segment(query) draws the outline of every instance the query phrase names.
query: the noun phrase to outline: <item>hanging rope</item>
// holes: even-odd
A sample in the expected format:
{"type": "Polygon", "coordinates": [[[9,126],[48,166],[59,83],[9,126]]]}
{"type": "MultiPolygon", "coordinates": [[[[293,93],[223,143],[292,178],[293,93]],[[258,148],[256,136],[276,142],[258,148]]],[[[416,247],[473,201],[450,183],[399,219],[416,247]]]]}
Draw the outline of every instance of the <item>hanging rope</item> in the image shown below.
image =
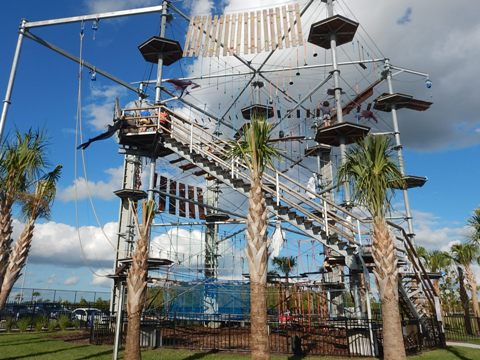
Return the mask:
{"type": "MultiPolygon", "coordinates": [[[[80,143],[84,142],[81,136],[82,125],[81,122],[82,114],[81,116],[82,110],[81,106],[82,104],[81,97],[82,87],[83,65],[83,48],[84,28],[84,24],[82,21],[80,33],[79,68],[78,75],[77,98],[76,123],[76,131],[74,151],[74,178],[77,179],[77,156],[78,134],[80,130],[80,143]]],[[[96,272],[90,265],[87,260],[81,237],[79,225],[79,220],[78,200],[77,202],[78,196],[77,185],[75,181],[74,185],[75,201],[75,218],[77,235],[79,242],[81,252],[82,260],[91,273],[98,277],[105,277],[105,275],[101,275],[96,272]]]]}

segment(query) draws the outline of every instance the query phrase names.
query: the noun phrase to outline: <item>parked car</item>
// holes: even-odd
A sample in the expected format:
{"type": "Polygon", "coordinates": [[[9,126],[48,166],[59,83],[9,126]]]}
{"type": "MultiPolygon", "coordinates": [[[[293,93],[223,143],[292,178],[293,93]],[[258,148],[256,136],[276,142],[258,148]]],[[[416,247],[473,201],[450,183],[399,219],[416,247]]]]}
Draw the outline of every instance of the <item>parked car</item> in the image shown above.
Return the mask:
{"type": "Polygon", "coordinates": [[[108,321],[108,316],[101,311],[101,310],[94,308],[78,308],[73,310],[72,315],[72,319],[77,319],[83,322],[87,323],[91,323],[92,319],[99,322],[104,322],[108,321]]]}

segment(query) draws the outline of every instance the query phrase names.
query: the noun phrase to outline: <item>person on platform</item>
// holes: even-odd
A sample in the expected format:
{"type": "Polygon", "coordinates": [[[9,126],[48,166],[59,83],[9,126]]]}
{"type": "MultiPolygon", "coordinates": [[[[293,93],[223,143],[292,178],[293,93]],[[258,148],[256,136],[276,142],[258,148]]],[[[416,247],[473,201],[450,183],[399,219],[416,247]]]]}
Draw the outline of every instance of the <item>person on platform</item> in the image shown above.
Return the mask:
{"type": "Polygon", "coordinates": [[[331,125],[332,109],[330,106],[330,104],[328,101],[324,101],[320,107],[321,117],[323,121],[323,126],[326,127],[330,126],[331,125]]]}

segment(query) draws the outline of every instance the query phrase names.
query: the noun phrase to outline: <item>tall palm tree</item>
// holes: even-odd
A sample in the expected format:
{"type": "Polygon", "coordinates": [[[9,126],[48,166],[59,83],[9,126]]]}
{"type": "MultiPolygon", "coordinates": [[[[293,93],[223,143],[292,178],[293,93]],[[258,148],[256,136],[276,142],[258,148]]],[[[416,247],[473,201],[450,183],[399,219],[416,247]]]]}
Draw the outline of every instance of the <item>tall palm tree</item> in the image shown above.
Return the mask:
{"type": "MultiPolygon", "coordinates": [[[[454,244],[451,248],[452,257],[459,269],[463,268],[468,285],[471,291],[472,306],[474,315],[480,323],[480,310],[478,302],[477,287],[476,277],[472,269],[472,262],[476,261],[478,262],[480,254],[480,249],[475,243],[466,243],[464,244],[454,244]]],[[[464,306],[464,312],[468,312],[468,307],[464,306]]],[[[462,290],[462,284],[460,281],[460,290],[462,290]]],[[[467,305],[468,303],[468,296],[467,298],[467,305]]]]}
{"type": "Polygon", "coordinates": [[[11,248],[12,240],[12,206],[17,199],[19,194],[24,192],[28,187],[31,182],[45,165],[45,148],[46,142],[43,133],[36,131],[30,130],[23,134],[17,131],[13,142],[5,144],[0,154],[0,284],[3,283],[4,276],[8,265],[8,260],[11,248]]]}
{"type": "Polygon", "coordinates": [[[398,270],[394,242],[386,221],[386,213],[389,208],[390,200],[393,195],[392,188],[403,187],[402,175],[397,164],[393,162],[390,141],[384,136],[368,136],[347,152],[345,160],[338,172],[339,184],[352,180],[352,187],[353,201],[366,208],[373,219],[373,240],[372,253],[375,265],[374,272],[378,287],[382,306],[383,328],[384,359],[406,359],[399,308],[398,281],[398,270]]]}
{"type": "Polygon", "coordinates": [[[126,285],[127,291],[127,313],[128,319],[126,341],[124,360],[136,360],[141,359],[140,342],[140,329],[141,315],[146,301],[147,287],[148,261],[150,230],[154,215],[154,210],[155,206],[152,200],[143,203],[142,212],[142,224],[138,223],[137,216],[134,216],[137,229],[137,242],[135,250],[132,257],[132,261],[127,276],[127,281],[126,285]]]}
{"type": "Polygon", "coordinates": [[[233,158],[240,158],[248,166],[250,178],[249,205],[247,220],[247,235],[246,256],[249,264],[250,282],[250,300],[251,340],[251,359],[270,359],[267,318],[266,290],[267,278],[268,252],[267,243],[267,210],[264,193],[262,187],[262,176],[267,165],[273,165],[273,159],[278,156],[278,150],[269,144],[269,140],[271,127],[263,117],[253,116],[250,124],[239,141],[231,143],[232,149],[229,155],[233,158]]]}
{"type": "Polygon", "coordinates": [[[20,272],[26,263],[32,242],[35,223],[38,218],[48,218],[50,214],[50,209],[56,193],[56,184],[60,176],[62,166],[58,165],[53,171],[47,174],[35,184],[35,189],[32,193],[20,194],[23,204],[23,212],[26,216],[27,220],[22,232],[17,240],[9,257],[8,265],[5,272],[3,281],[0,292],[0,308],[4,308],[6,302],[13,286],[20,275],[20,272]]]}

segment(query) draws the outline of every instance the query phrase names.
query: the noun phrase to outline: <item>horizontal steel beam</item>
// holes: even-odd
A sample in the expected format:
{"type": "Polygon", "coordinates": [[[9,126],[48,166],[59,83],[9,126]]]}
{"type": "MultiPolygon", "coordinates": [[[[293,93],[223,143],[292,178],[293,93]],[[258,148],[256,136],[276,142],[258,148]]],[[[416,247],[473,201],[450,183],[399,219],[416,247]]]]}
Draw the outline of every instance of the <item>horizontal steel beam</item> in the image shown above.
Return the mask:
{"type": "Polygon", "coordinates": [[[93,71],[130,90],[134,92],[138,95],[144,98],[147,97],[140,89],[134,87],[128,83],[120,79],[97,67],[89,63],[84,60],[77,57],[60,48],[55,45],[50,43],[26,30],[24,36],[30,39],[67,58],[79,64],[93,71]]]}
{"type": "Polygon", "coordinates": [[[116,11],[101,13],[85,15],[70,17],[54,19],[40,21],[28,22],[28,20],[25,24],[25,28],[31,28],[40,27],[70,23],[104,19],[114,18],[137,15],[160,12],[162,11],[163,5],[148,7],[133,9],[116,11]]]}

